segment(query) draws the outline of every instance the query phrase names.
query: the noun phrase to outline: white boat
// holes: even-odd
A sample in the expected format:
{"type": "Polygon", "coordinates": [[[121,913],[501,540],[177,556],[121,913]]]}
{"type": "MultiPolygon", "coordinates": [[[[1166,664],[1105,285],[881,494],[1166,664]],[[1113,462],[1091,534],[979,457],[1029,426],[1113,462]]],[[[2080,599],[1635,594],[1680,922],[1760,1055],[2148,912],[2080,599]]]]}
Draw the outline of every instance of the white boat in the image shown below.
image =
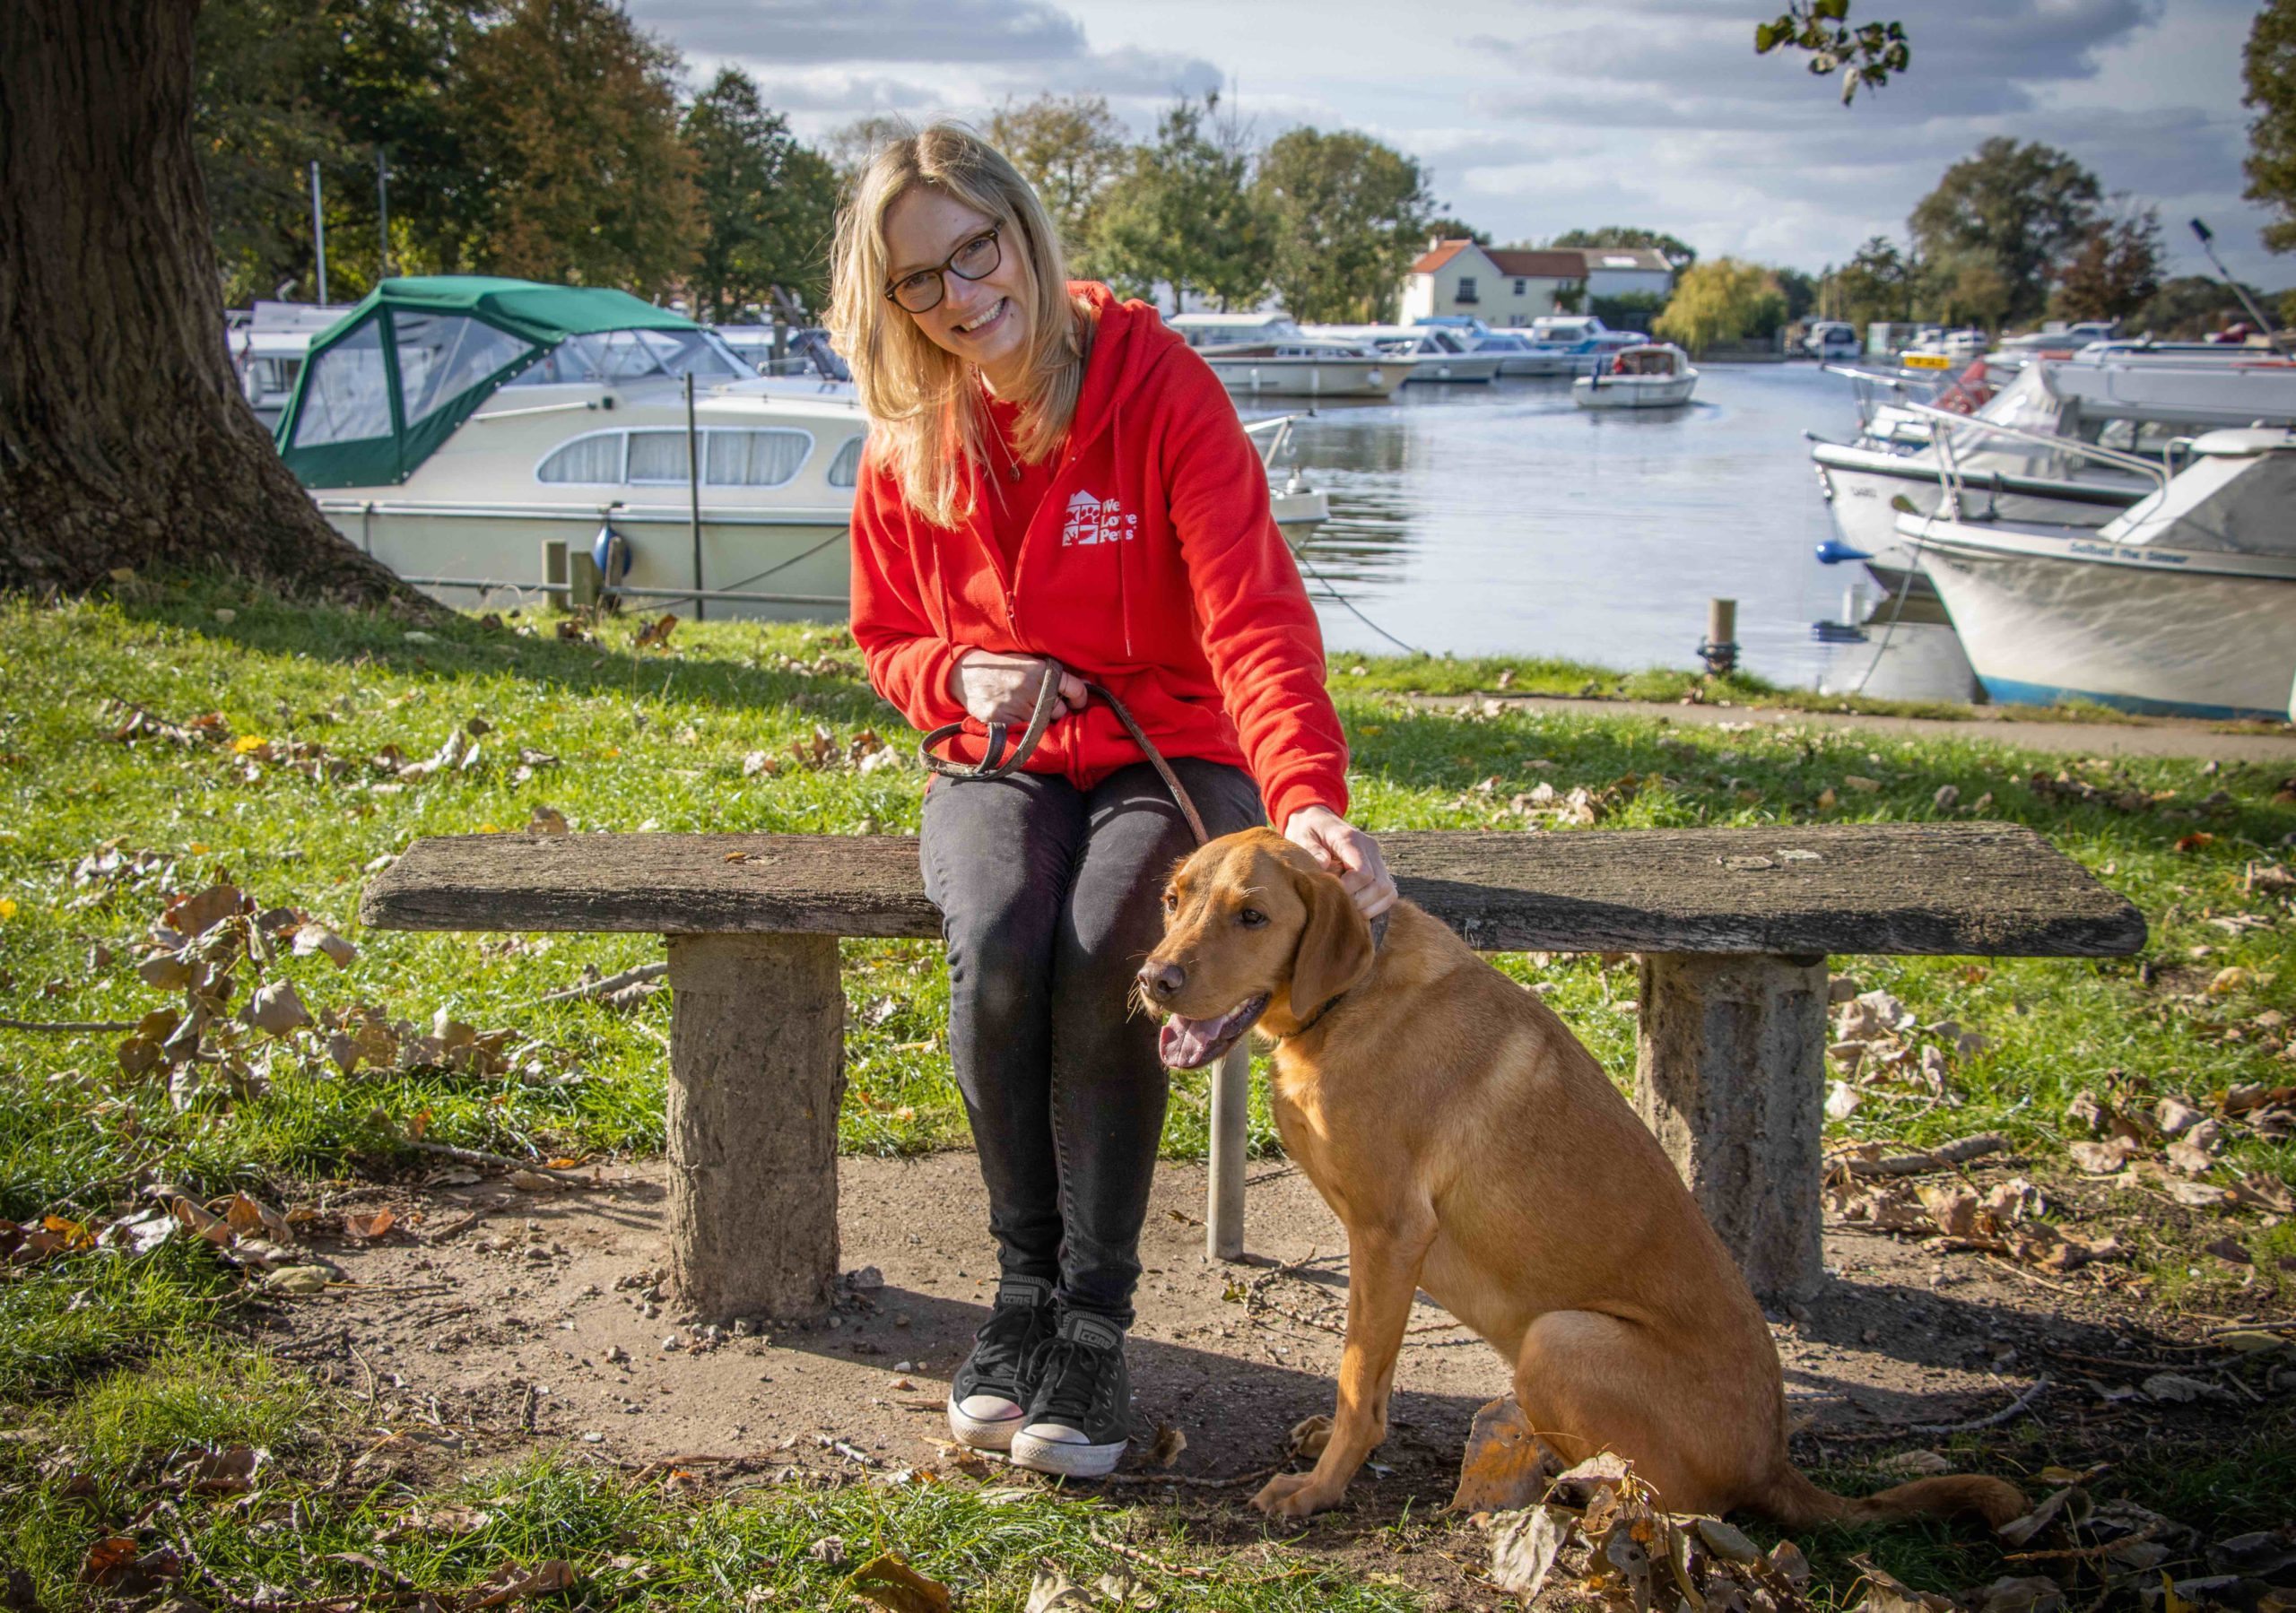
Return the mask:
{"type": "Polygon", "coordinates": [[[1414,322],[1416,327],[1435,328],[1464,345],[1471,353],[1497,355],[1499,377],[1554,377],[1576,375],[1584,366],[1584,357],[1573,345],[1540,342],[1526,328],[1494,328],[1473,315],[1420,316],[1414,322]]]}
{"type": "Polygon", "coordinates": [[[775,329],[772,325],[726,325],[709,328],[751,368],[762,384],[756,388],[765,395],[801,398],[850,398],[856,395],[848,369],[831,344],[825,330],[785,326],[781,330],[781,356],[774,356],[775,329]]]}
{"type": "Polygon", "coordinates": [[[2142,501],[2100,528],[1900,513],[1898,525],[1935,585],[1979,679],[1994,699],[2027,704],[2080,698],[2134,711],[2212,718],[2283,717],[2296,678],[2296,433],[2280,428],[2213,431],[2196,439],[2187,465],[2142,501]]]}
{"type": "Polygon", "coordinates": [[[248,310],[230,310],[226,317],[227,346],[244,395],[266,429],[274,428],[292,392],[312,339],[337,322],[350,310],[348,305],[301,304],[257,299],[248,310]]]}
{"type": "Polygon", "coordinates": [[[2033,359],[2006,386],[1969,413],[1935,407],[1893,377],[1846,368],[1839,372],[1893,398],[1884,412],[1867,413],[1858,440],[1844,444],[1813,437],[1812,458],[1839,540],[1821,559],[1861,561],[1886,588],[1907,587],[1913,563],[1898,531],[1894,499],[1906,498],[1921,515],[1937,511],[1949,466],[1970,493],[2002,520],[2099,527],[2152,491],[2154,469],[2169,467],[2182,441],[2204,431],[2255,424],[2296,425],[2296,362],[2256,349],[2150,351],[2102,343],[2066,360],[2033,359]]]}
{"type": "Polygon", "coordinates": [[[1386,357],[1416,360],[1407,377],[1410,383],[1492,383],[1500,373],[1500,356],[1474,351],[1464,334],[1436,327],[1387,325],[1306,325],[1300,328],[1309,336],[1369,347],[1386,357]]]}
{"type": "Polygon", "coordinates": [[[1300,416],[1288,414],[1246,423],[1244,429],[1260,455],[1269,483],[1271,513],[1286,542],[1295,546],[1308,539],[1331,516],[1327,493],[1309,486],[1297,463],[1293,428],[1300,416]]]}
{"type": "Polygon", "coordinates": [[[1699,376],[1683,349],[1670,343],[1648,343],[1623,348],[1609,357],[1594,374],[1578,377],[1572,384],[1572,400],[1578,407],[1592,409],[1640,409],[1680,406],[1690,401],[1699,376]]]}
{"type": "MultiPolygon", "coordinates": [[[[838,620],[848,611],[851,513],[867,421],[849,396],[779,396],[708,329],[620,292],[479,277],[388,280],[317,342],[278,434],[283,454],[337,531],[420,587],[457,606],[529,603],[567,591],[569,556],[588,552],[617,597],[718,617],[838,620]]],[[[1329,514],[1324,497],[1291,473],[1278,497],[1278,518],[1295,539],[1329,514]]],[[[1272,478],[1288,467],[1288,421],[1265,422],[1254,437],[1272,478]]]]}
{"type": "Polygon", "coordinates": [[[1573,374],[1591,374],[1605,359],[1626,348],[1649,343],[1651,338],[1644,333],[1612,330],[1597,315],[1560,315],[1535,317],[1528,327],[1533,343],[1566,354],[1573,360],[1573,374]]]}
{"type": "Polygon", "coordinates": [[[1187,339],[1231,392],[1252,399],[1264,396],[1344,399],[1387,399],[1410,377],[1419,360],[1409,357],[1383,354],[1361,343],[1307,334],[1284,313],[1184,314],[1169,317],[1165,323],[1187,339]]]}

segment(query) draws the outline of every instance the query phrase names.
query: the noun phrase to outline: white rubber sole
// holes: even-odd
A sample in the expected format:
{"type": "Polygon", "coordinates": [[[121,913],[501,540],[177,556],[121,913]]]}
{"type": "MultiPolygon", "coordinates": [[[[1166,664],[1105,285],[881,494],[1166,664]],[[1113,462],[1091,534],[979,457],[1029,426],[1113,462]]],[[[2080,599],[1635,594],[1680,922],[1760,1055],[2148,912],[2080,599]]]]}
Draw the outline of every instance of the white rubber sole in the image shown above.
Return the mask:
{"type": "Polygon", "coordinates": [[[1018,1431],[1011,1438],[1008,1450],[1013,1464],[1031,1470],[1067,1477],[1100,1478],[1113,1472],[1127,1446],[1124,1442],[1102,1445],[1046,1439],[1018,1431]]]}
{"type": "Polygon", "coordinates": [[[976,1419],[963,1413],[953,1398],[946,1405],[948,1423],[957,1443],[971,1448],[1004,1452],[1009,1451],[1018,1432],[1025,1424],[1025,1412],[997,1419],[976,1419]]]}

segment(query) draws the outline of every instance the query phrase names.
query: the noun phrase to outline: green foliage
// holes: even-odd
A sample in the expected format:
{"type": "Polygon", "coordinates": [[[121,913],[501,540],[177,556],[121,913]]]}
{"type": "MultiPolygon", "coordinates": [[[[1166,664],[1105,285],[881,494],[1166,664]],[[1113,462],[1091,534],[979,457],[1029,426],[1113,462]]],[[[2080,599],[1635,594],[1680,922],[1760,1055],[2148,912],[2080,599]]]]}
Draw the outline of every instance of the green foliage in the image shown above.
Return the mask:
{"type": "Polygon", "coordinates": [[[1764,55],[1781,47],[1808,53],[1807,70],[1813,74],[1843,74],[1841,101],[1848,106],[1859,87],[1884,87],[1892,72],[1903,73],[1910,65],[1909,43],[1901,24],[1896,22],[1869,23],[1852,28],[1847,23],[1850,0],[1793,0],[1773,22],[1756,25],[1754,52],[1764,55]]]}
{"type": "Polygon", "coordinates": [[[1954,247],[1935,253],[1918,264],[1914,279],[1915,306],[1921,317],[1949,325],[1998,326],[2008,314],[2015,292],[1997,256],[1981,247],[1954,247]]]}
{"type": "Polygon", "coordinates": [[[2243,53],[2243,104],[2256,110],[2244,170],[2248,182],[2244,195],[2279,215],[2261,231],[2263,243],[2274,253],[2296,250],[2296,0],[2266,0],[2256,17],[2243,53]]]}
{"type": "Polygon", "coordinates": [[[1771,333],[1785,322],[1787,301],[1770,270],[1726,256],[1694,265],[1681,277],[1665,312],[1654,322],[1653,334],[1698,353],[1715,344],[1771,333]]]}
{"type": "Polygon", "coordinates": [[[1884,237],[1874,236],[1864,243],[1848,265],[1828,272],[1820,281],[1818,310],[1822,317],[1847,320],[1862,326],[1875,320],[1897,320],[1909,317],[1912,269],[1896,245],[1884,237]]]}
{"type": "Polygon", "coordinates": [[[381,270],[376,153],[388,153],[393,269],[399,273],[448,272],[462,266],[467,214],[479,192],[452,83],[457,63],[491,9],[491,0],[215,0],[200,10],[195,34],[195,138],[228,300],[274,296],[283,282],[305,299],[317,298],[308,165],[319,162],[328,238],[329,296],[347,301],[370,289],[381,270]]]}
{"type": "Polygon", "coordinates": [[[2069,320],[2118,319],[2126,317],[2151,300],[2159,290],[2162,258],[2158,208],[2130,208],[2123,216],[2096,223],[2069,260],[2061,266],[2048,309],[2053,316],[2069,320]]]}
{"type": "Polygon", "coordinates": [[[1108,195],[1081,267],[1128,294],[1146,296],[1160,283],[1170,286],[1181,306],[1190,290],[1210,296],[1223,308],[1257,302],[1265,289],[1272,260],[1270,219],[1248,183],[1251,160],[1244,131],[1231,120],[1218,119],[1216,94],[1199,102],[1183,98],[1162,115],[1154,143],[1135,149],[1130,170],[1108,195]]]}
{"type": "Polygon", "coordinates": [[[1648,331],[1668,305],[1669,296],[1647,291],[1593,298],[1588,310],[1611,329],[1648,331]]]}
{"type": "Polygon", "coordinates": [[[1253,189],[1272,222],[1274,246],[1270,280],[1286,308],[1301,320],[1370,322],[1390,312],[1405,270],[1422,249],[1435,206],[1425,173],[1415,160],[1361,133],[1299,127],[1278,137],[1262,156],[1253,189]]]}
{"type": "Polygon", "coordinates": [[[1050,213],[1072,259],[1081,261],[1088,253],[1100,206],[1112,187],[1133,167],[1133,151],[1124,126],[1111,114],[1105,96],[1045,94],[1022,103],[1008,99],[990,120],[986,136],[1028,180],[1050,213]]]}
{"type": "Polygon", "coordinates": [[[1985,141],[1972,156],[1949,167],[1936,187],[1918,202],[1909,221],[1917,254],[1932,269],[1929,295],[1951,306],[1971,309],[1998,301],[1998,318],[2014,322],[2034,319],[2044,310],[2054,268],[2084,241],[2098,221],[2100,193],[2096,177],[2070,155],[2048,145],[1996,136],[1985,141]],[[1987,260],[2000,281],[1997,291],[1982,284],[1987,260]]]}
{"type": "Polygon", "coordinates": [[[1429,220],[1426,228],[1427,238],[1432,240],[1470,240],[1480,246],[1489,247],[1493,238],[1490,231],[1479,230],[1463,220],[1445,215],[1429,220]]]}
{"type": "Polygon", "coordinates": [[[686,111],[681,131],[692,159],[702,232],[690,281],[696,311],[718,323],[734,321],[745,306],[764,302],[778,286],[813,309],[824,306],[827,295],[829,243],[838,199],[837,180],[826,160],[795,139],[782,117],[765,108],[753,80],[727,65],[686,111]]]}
{"type": "MultiPolygon", "coordinates": [[[[2174,277],[2161,283],[2144,303],[2126,316],[2125,327],[2137,334],[2147,334],[2162,340],[2198,340],[2248,317],[2232,290],[2213,276],[2195,275],[2174,277]]],[[[2268,306],[2272,299],[2249,286],[2249,294],[2268,306]]]]}
{"type": "Polygon", "coordinates": [[[1556,237],[1547,245],[1562,248],[1612,247],[1655,250],[1662,254],[1678,274],[1697,262],[1698,250],[1673,235],[1639,227],[1606,225],[1590,229],[1572,229],[1556,237]]]}
{"type": "Polygon", "coordinates": [[[466,93],[475,112],[471,142],[488,201],[483,221],[488,271],[555,282],[622,287],[649,296],[665,289],[691,267],[700,221],[693,159],[680,140],[675,82],[682,63],[673,48],[638,29],[614,0],[515,0],[468,48],[466,93]]]}

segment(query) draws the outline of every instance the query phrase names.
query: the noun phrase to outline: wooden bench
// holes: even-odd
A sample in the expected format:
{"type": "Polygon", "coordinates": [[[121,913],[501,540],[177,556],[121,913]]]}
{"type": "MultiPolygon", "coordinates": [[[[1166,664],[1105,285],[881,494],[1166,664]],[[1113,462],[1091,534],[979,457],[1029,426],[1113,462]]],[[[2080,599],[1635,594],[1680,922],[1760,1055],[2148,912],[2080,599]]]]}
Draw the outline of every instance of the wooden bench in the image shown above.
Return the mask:
{"type": "MultiPolygon", "coordinates": [[[[1758,1293],[1775,1300],[1809,1294],[1821,1284],[1821,1153],[1830,954],[2100,956],[2135,952],[2146,938],[2143,916],[2037,834],[2016,826],[1978,823],[1561,833],[1420,832],[1380,837],[1401,889],[1483,951],[1634,952],[1641,957],[1636,1102],[1758,1293]]],[[[836,1147],[844,1019],[838,937],[939,937],[911,837],[648,834],[422,838],[367,888],[360,915],[369,926],[405,930],[644,932],[666,937],[674,1007],[667,1109],[673,1279],[682,1302],[709,1317],[817,1315],[831,1301],[838,1269],[836,1147]]],[[[1248,1060],[1239,1051],[1214,1077],[1208,1253],[1226,1260],[1241,1254],[1248,1060]]]]}

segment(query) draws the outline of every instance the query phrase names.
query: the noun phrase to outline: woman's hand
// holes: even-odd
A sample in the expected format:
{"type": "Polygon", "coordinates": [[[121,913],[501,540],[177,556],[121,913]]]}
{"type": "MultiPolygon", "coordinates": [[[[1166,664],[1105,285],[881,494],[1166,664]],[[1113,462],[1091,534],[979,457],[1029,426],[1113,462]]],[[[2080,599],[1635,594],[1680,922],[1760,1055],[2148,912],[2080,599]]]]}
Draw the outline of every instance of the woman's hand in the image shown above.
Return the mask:
{"type": "MultiPolygon", "coordinates": [[[[961,653],[951,676],[951,691],[972,717],[985,724],[1025,725],[1032,716],[1045,670],[1055,664],[1042,657],[973,648],[961,653]]],[[[1081,709],[1089,697],[1083,681],[1074,674],[1063,672],[1056,717],[1081,709]]]]}
{"type": "Polygon", "coordinates": [[[1376,839],[1322,805],[1313,805],[1293,811],[1283,829],[1285,838],[1307,850],[1326,871],[1335,874],[1367,918],[1375,917],[1393,906],[1399,897],[1376,839]]]}

